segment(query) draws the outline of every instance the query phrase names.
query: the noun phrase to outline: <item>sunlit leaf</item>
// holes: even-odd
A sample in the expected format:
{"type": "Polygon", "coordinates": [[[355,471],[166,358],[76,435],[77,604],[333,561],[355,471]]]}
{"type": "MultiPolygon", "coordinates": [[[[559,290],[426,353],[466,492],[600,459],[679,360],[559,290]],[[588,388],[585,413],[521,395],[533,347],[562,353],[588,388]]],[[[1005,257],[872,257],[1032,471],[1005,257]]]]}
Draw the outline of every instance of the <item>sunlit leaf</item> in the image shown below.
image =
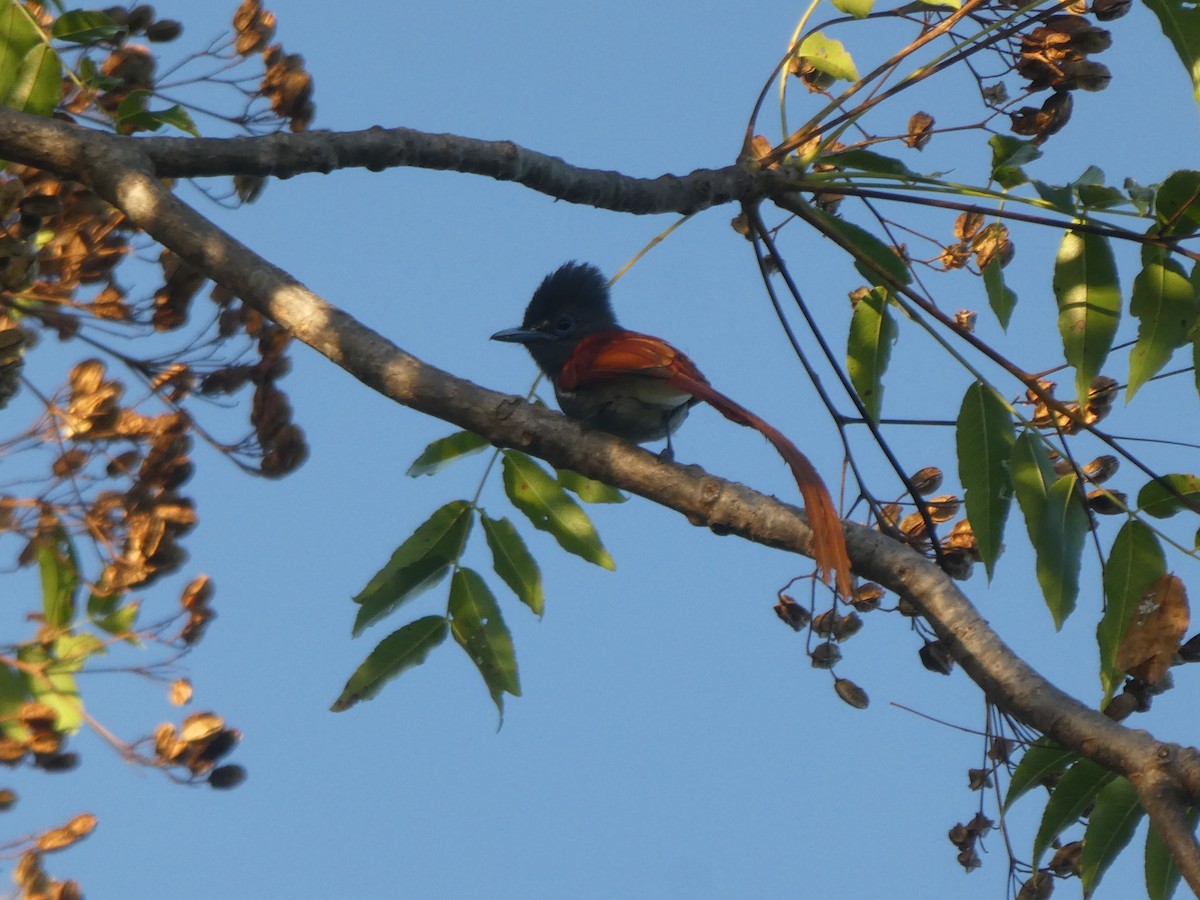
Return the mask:
{"type": "Polygon", "coordinates": [[[200,134],[192,118],[185,108],[177,104],[168,108],[150,112],[151,116],[161,125],[166,125],[177,129],[198,138],[200,134]]]}
{"type": "Polygon", "coordinates": [[[344,711],[360,701],[374,697],[386,682],[408,670],[423,663],[430,652],[444,641],[448,631],[448,622],[443,616],[427,616],[406,625],[382,640],[350,677],[342,691],[331,707],[334,712],[344,711]]]}
{"type": "Polygon", "coordinates": [[[980,555],[990,579],[1002,548],[1003,533],[1012,498],[1012,485],[1009,467],[1011,452],[1015,437],[1011,415],[1005,403],[990,386],[977,382],[968,387],[956,423],[956,439],[960,482],[965,490],[964,501],[980,555]]]}
{"type": "Polygon", "coordinates": [[[1163,32],[1173,45],[1192,83],[1194,96],[1200,103],[1200,10],[1188,0],[1145,0],[1145,5],[1157,16],[1163,32]]]}
{"type": "Polygon", "coordinates": [[[14,81],[3,105],[36,115],[49,116],[54,110],[61,96],[62,65],[58,55],[47,45],[40,43],[28,51],[21,61],[14,81]]]}
{"type": "Polygon", "coordinates": [[[836,79],[853,82],[859,80],[859,75],[852,59],[841,42],[827,37],[822,32],[814,32],[804,39],[796,51],[797,56],[805,59],[817,70],[836,79]]]}
{"type": "Polygon", "coordinates": [[[1012,804],[1031,789],[1038,787],[1059,775],[1064,769],[1079,757],[1075,752],[1057,747],[1044,737],[1029,746],[1022,756],[1012,774],[1003,805],[1005,811],[1011,808],[1012,804]]]}
{"type": "Polygon", "coordinates": [[[1200,477],[1193,474],[1171,473],[1162,476],[1145,484],[1138,494],[1138,506],[1145,514],[1158,518],[1168,518],[1183,510],[1200,511],[1200,477]]]}
{"type": "Polygon", "coordinates": [[[411,477],[435,474],[456,460],[478,453],[490,446],[489,442],[480,435],[467,431],[461,431],[432,441],[410,466],[405,474],[411,477]]]}
{"type": "Polygon", "coordinates": [[[19,709],[30,697],[27,680],[24,675],[8,665],[0,663],[0,734],[22,741],[28,738],[27,730],[18,720],[19,709]]]}
{"type": "Polygon", "coordinates": [[[1002,328],[1006,330],[1017,301],[1017,295],[1004,282],[1002,267],[999,257],[993,257],[982,270],[983,281],[990,306],[1002,328]]]}
{"type": "Polygon", "coordinates": [[[1042,514],[1052,486],[1058,477],[1054,471],[1049,455],[1049,449],[1036,431],[1025,429],[1016,439],[1011,453],[1010,468],[1015,495],[1023,516],[1031,544],[1036,544],[1042,514]]]}
{"type": "Polygon", "coordinates": [[[18,70],[29,51],[38,44],[40,39],[29,18],[28,14],[15,3],[9,2],[0,7],[0,99],[7,106],[16,83],[18,70]]]}
{"type": "Polygon", "coordinates": [[[850,15],[858,19],[864,18],[871,13],[873,5],[873,0],[832,0],[834,7],[840,11],[850,15]]]}
{"type": "Polygon", "coordinates": [[[551,534],[563,549],[599,566],[611,570],[615,569],[615,563],[601,542],[594,526],[584,511],[551,476],[528,456],[514,451],[506,451],[503,455],[503,480],[507,495],[516,508],[526,515],[534,526],[551,534]]]}
{"type": "Polygon", "coordinates": [[[1197,319],[1196,292],[1181,266],[1160,248],[1150,248],[1150,256],[1133,282],[1130,313],[1139,320],[1137,341],[1130,353],[1127,399],[1131,399],[1139,388],[1162,369],[1176,349],[1188,343],[1197,319]]]}
{"type": "Polygon", "coordinates": [[[629,498],[617,488],[599,481],[591,479],[571,470],[565,469],[556,469],[556,476],[560,485],[573,493],[586,503],[608,504],[623,503],[629,498]]]}
{"type": "Polygon", "coordinates": [[[861,298],[855,306],[847,339],[847,371],[855,390],[871,418],[879,420],[884,389],[883,378],[889,364],[892,347],[898,336],[896,325],[889,309],[888,292],[881,288],[875,288],[861,298]]]}
{"type": "Polygon", "coordinates": [[[471,569],[458,569],[452,578],[449,607],[452,634],[479,670],[499,711],[503,715],[503,693],[520,697],[520,690],[516,659],[511,636],[504,622],[495,599],[485,581],[471,569]]]}
{"type": "Polygon", "coordinates": [[[1122,672],[1115,664],[1117,649],[1139,601],[1150,585],[1166,573],[1166,559],[1159,540],[1148,526],[1136,519],[1129,519],[1117,534],[1103,569],[1104,613],[1097,627],[1097,639],[1100,661],[1100,678],[1105,701],[1111,698],[1122,681],[1122,672]]]}
{"type": "Polygon", "coordinates": [[[544,596],[540,569],[514,525],[507,518],[493,519],[485,514],[481,514],[481,524],[493,556],[493,569],[509,587],[521,602],[526,604],[536,615],[541,616],[543,612],[544,596]]]}
{"type": "Polygon", "coordinates": [[[1067,828],[1078,821],[1081,816],[1100,791],[1117,776],[1112,772],[1088,759],[1079,759],[1065,772],[1056,784],[1046,805],[1033,846],[1033,866],[1038,867],[1046,848],[1067,828]]]}
{"type": "Polygon", "coordinates": [[[431,587],[443,578],[461,554],[469,535],[473,519],[470,503],[457,499],[438,509],[396,549],[387,563],[353,599],[361,605],[352,632],[356,636],[368,626],[394,611],[403,603],[431,587]]]}
{"type": "Polygon", "coordinates": [[[823,154],[818,161],[835,165],[844,168],[857,170],[870,173],[906,177],[913,177],[917,175],[898,159],[860,148],[852,148],[823,154]]]}
{"type": "Polygon", "coordinates": [[[1083,842],[1081,861],[1081,878],[1085,896],[1092,896],[1107,869],[1131,840],[1145,811],[1132,784],[1126,778],[1118,777],[1102,788],[1096,797],[1094,806],[1089,816],[1083,842]]]}
{"type": "Polygon", "coordinates": [[[1078,487],[1078,477],[1072,473],[1057,480],[1052,487],[1044,506],[1034,546],[1037,558],[1037,577],[1056,627],[1060,628],[1075,606],[1078,593],[1080,568],[1085,539],[1090,527],[1090,517],[1078,487]]]}
{"type": "Polygon", "coordinates": [[[17,655],[19,661],[29,667],[30,673],[26,675],[27,687],[32,699],[45,704],[56,712],[56,728],[71,734],[78,730],[84,721],[82,700],[79,694],[77,682],[69,665],[64,666],[56,661],[41,644],[27,644],[20,648],[17,655]],[[41,674],[32,674],[35,670],[41,674]]]}
{"type": "Polygon", "coordinates": [[[855,267],[870,284],[888,287],[895,284],[907,284],[911,282],[911,276],[905,263],[889,246],[867,230],[814,207],[810,212],[822,224],[822,230],[836,232],[857,251],[855,267]]]}
{"type": "Polygon", "coordinates": [[[1068,230],[1058,251],[1053,278],[1053,288],[1059,307],[1058,323],[1067,363],[1076,368],[1076,386],[1079,397],[1086,398],[1092,380],[1099,372],[1108,355],[1118,324],[1122,302],[1114,258],[1107,237],[1068,230]]]}

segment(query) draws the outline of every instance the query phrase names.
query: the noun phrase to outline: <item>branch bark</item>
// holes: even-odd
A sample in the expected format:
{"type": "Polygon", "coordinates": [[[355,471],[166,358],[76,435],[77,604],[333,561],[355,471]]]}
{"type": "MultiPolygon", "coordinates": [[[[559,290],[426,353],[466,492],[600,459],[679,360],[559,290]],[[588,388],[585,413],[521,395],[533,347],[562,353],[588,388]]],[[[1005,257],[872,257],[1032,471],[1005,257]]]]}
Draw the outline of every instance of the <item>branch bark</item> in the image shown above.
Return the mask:
{"type": "MultiPolygon", "coordinates": [[[[130,222],[370,387],[403,405],[483,435],[497,445],[517,448],[676,510],[694,524],[776,548],[811,555],[812,534],[801,510],[693,467],[680,466],[512,396],[490,391],[422,362],[328,302],[224,232],[173,195],[159,178],[180,168],[155,169],[156,158],[179,152],[174,142],[121,138],[0,109],[0,155],[86,184],[128,216],[130,222]]],[[[1001,708],[1054,741],[1127,777],[1137,786],[1150,816],[1192,889],[1200,894],[1200,848],[1187,822],[1187,805],[1200,805],[1200,752],[1115,723],[1052,685],[1011,650],[946,574],[914,550],[864,527],[847,523],[847,544],[855,572],[914,602],[972,680],[1001,708]]],[[[654,195],[646,204],[665,209],[679,187],[679,178],[640,181],[613,173],[599,173],[623,190],[629,182],[654,195]]],[[[440,167],[495,175],[484,160],[477,170],[462,159],[440,167]]],[[[261,154],[271,139],[257,139],[253,153],[261,154]]],[[[567,164],[541,156],[550,169],[567,164]]],[[[270,167],[264,157],[254,165],[270,167]]]]}

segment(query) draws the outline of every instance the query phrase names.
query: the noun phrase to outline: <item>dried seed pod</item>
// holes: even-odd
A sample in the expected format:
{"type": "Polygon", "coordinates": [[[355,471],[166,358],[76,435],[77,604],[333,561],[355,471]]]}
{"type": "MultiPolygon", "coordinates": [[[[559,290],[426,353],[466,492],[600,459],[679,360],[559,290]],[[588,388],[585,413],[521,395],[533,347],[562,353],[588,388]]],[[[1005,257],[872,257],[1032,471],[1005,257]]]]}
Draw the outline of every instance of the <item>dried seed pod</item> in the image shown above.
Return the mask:
{"type": "Polygon", "coordinates": [[[855,612],[851,612],[836,619],[833,625],[833,637],[840,642],[847,640],[861,630],[863,624],[861,619],[855,612]]]}
{"type": "Polygon", "coordinates": [[[804,628],[810,622],[811,616],[808,610],[801,606],[789,595],[780,595],[779,601],[773,608],[779,619],[797,632],[804,628]]]}
{"type": "Polygon", "coordinates": [[[1132,0],[1093,0],[1090,10],[1098,21],[1111,21],[1122,17],[1128,13],[1132,5],[1132,0]]]}
{"type": "Polygon", "coordinates": [[[915,544],[929,540],[925,519],[920,512],[914,512],[905,516],[899,524],[899,530],[906,540],[915,544]]]}
{"type": "Polygon", "coordinates": [[[1086,503],[1089,509],[1099,515],[1119,515],[1127,512],[1127,496],[1124,492],[1101,489],[1096,489],[1086,494],[1086,503]]]}
{"type": "Polygon", "coordinates": [[[939,639],[934,641],[928,641],[920,648],[919,657],[922,664],[927,670],[944,675],[949,675],[953,669],[955,662],[952,656],[939,639]]]}
{"type": "Polygon", "coordinates": [[[15,792],[9,789],[0,789],[0,812],[7,811],[17,802],[17,796],[15,792]]]}
{"type": "Polygon", "coordinates": [[[811,627],[814,634],[823,638],[830,637],[834,633],[837,617],[835,610],[827,610],[815,616],[812,620],[811,627]]]}
{"type": "Polygon", "coordinates": [[[1121,693],[1113,697],[1104,707],[1103,714],[1114,721],[1120,722],[1138,710],[1139,701],[1133,694],[1121,693]]]}
{"type": "Polygon", "coordinates": [[[960,328],[969,333],[974,333],[977,317],[977,313],[971,310],[960,309],[956,311],[954,318],[956,323],[960,328]]]}
{"type": "Polygon", "coordinates": [[[834,684],[835,691],[840,698],[849,705],[857,709],[866,709],[869,705],[869,698],[865,691],[856,684],[847,679],[837,677],[834,684]]]}
{"type": "Polygon", "coordinates": [[[854,591],[850,601],[855,610],[861,613],[865,613],[877,609],[884,594],[883,588],[874,582],[868,582],[858,586],[854,591]]]}
{"type": "Polygon", "coordinates": [[[823,642],[815,647],[810,654],[811,663],[814,668],[831,669],[841,660],[842,654],[837,645],[831,642],[823,642]]]}
{"type": "Polygon", "coordinates": [[[951,520],[959,513],[962,503],[960,498],[954,495],[942,495],[928,500],[928,509],[931,519],[936,523],[941,523],[951,520]]]}
{"type": "Polygon", "coordinates": [[[1084,478],[1098,485],[1108,481],[1118,470],[1120,464],[1118,458],[1112,455],[1103,455],[1096,458],[1084,466],[1082,472],[1084,478]]]}
{"type": "Polygon", "coordinates": [[[877,511],[878,527],[882,530],[889,530],[895,527],[900,517],[901,511],[901,505],[893,503],[882,507],[877,511]]]}
{"type": "Polygon", "coordinates": [[[1182,644],[1178,652],[1179,657],[1186,663],[1188,663],[1200,661],[1200,632],[1190,638],[1182,644]]]}
{"type": "Polygon", "coordinates": [[[224,720],[218,715],[208,712],[199,712],[190,715],[184,719],[183,726],[180,733],[180,739],[187,743],[196,743],[211,737],[221,731],[224,727],[224,720]]]}
{"type": "Polygon", "coordinates": [[[1013,752],[1017,746],[1016,741],[1008,738],[996,737],[992,739],[988,752],[988,758],[994,762],[1000,764],[1006,764],[1011,760],[1013,752]]]}
{"type": "Polygon", "coordinates": [[[992,786],[991,769],[972,768],[968,770],[969,790],[976,791],[992,786]]]}
{"type": "Polygon", "coordinates": [[[916,492],[924,496],[933,493],[942,485],[944,475],[941,469],[935,466],[927,466],[914,473],[909,479],[916,492]]]}
{"type": "Polygon", "coordinates": [[[910,148],[921,150],[927,145],[930,139],[935,121],[932,116],[924,112],[917,112],[911,116],[908,123],[907,134],[903,142],[910,148]]]}
{"type": "Polygon", "coordinates": [[[1082,841],[1076,840],[1063,845],[1057,849],[1047,866],[1052,872],[1060,877],[1080,877],[1081,871],[1082,841]]]}
{"type": "Polygon", "coordinates": [[[983,225],[985,220],[981,212],[963,212],[956,220],[954,227],[954,236],[960,241],[971,240],[983,225]]]}
{"type": "Polygon", "coordinates": [[[247,776],[246,770],[241,766],[237,765],[225,765],[214,769],[208,776],[208,784],[215,789],[231,789],[243,783],[247,776]]]}

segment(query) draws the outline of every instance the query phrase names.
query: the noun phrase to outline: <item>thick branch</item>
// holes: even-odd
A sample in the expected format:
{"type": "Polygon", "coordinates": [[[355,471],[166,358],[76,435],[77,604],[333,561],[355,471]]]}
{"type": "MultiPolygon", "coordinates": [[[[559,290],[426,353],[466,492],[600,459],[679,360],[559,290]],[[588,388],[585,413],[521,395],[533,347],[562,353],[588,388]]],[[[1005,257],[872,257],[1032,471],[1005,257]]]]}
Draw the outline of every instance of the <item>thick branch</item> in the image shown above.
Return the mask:
{"type": "MultiPolygon", "coordinates": [[[[675,509],[695,524],[777,548],[810,554],[812,534],[800,510],[692,467],[677,466],[605,434],[587,430],[557,414],[480,387],[423,363],[310,291],[179,201],[160,181],[149,159],[139,151],[146,144],[0,111],[0,157],[19,160],[86,183],[126,214],[132,223],[375,390],[404,405],[483,435],[498,445],[515,447],[675,509]]],[[[1200,753],[1119,725],[1061,691],[1020,659],[1001,639],[943,571],[910,548],[861,526],[847,525],[847,544],[855,571],[915,603],[968,674],[1001,708],[1061,744],[1141,784],[1162,784],[1146,807],[1177,859],[1193,890],[1200,891],[1200,853],[1177,830],[1186,803],[1200,804],[1200,753]]]]}

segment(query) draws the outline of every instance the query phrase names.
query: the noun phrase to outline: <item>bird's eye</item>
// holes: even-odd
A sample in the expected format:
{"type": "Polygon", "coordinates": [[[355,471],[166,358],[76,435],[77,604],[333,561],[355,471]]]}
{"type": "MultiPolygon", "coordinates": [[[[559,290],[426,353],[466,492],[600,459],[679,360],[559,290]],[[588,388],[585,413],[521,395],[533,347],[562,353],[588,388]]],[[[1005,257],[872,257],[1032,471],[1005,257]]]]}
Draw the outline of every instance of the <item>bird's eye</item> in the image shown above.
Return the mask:
{"type": "Polygon", "coordinates": [[[575,328],[575,321],[570,315],[562,315],[555,320],[553,324],[553,330],[560,335],[566,335],[571,333],[575,328]]]}

